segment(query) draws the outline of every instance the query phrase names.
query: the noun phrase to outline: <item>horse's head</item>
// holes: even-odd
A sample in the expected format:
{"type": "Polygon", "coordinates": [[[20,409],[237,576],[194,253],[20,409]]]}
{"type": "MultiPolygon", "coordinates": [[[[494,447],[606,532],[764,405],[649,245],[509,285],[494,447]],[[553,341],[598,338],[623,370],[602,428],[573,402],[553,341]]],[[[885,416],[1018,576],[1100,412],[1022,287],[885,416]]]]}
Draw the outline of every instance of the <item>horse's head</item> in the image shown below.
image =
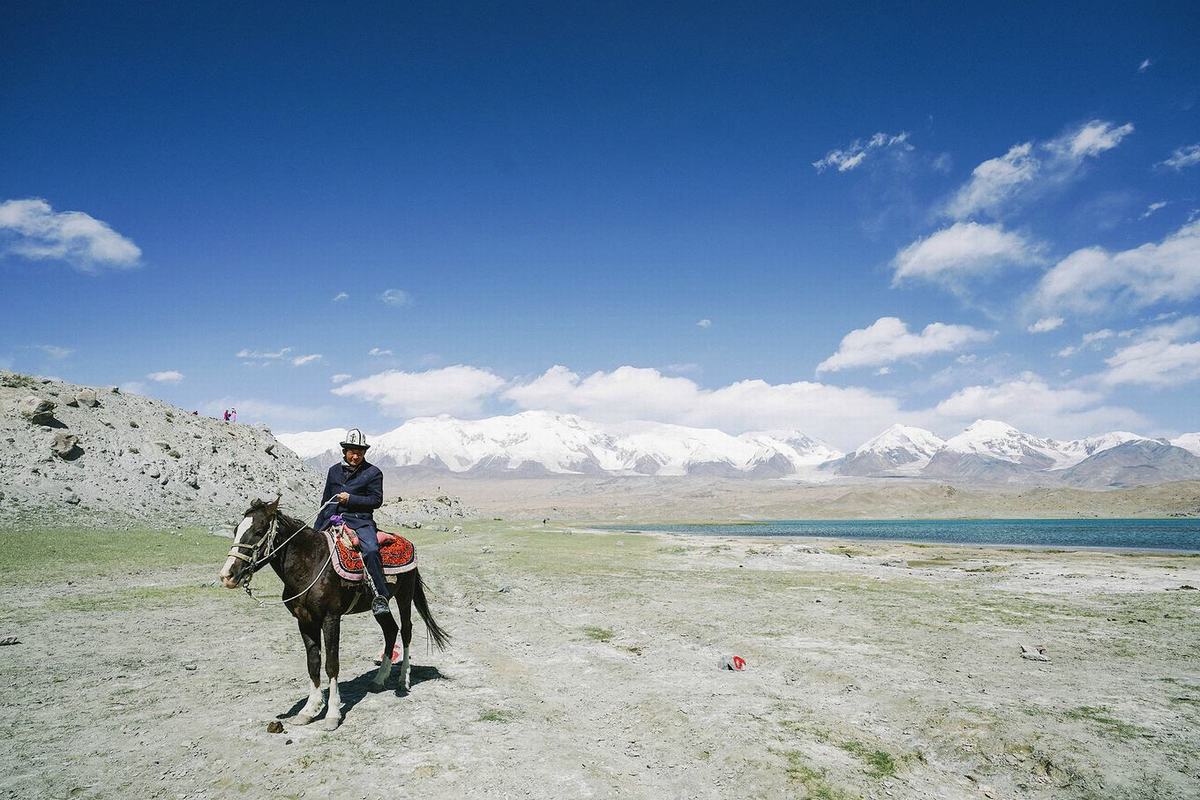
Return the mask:
{"type": "Polygon", "coordinates": [[[251,566],[259,554],[263,544],[274,525],[278,514],[279,497],[273,501],[266,502],[257,499],[253,501],[235,530],[231,549],[228,557],[218,576],[226,588],[236,588],[252,575],[251,566]]]}

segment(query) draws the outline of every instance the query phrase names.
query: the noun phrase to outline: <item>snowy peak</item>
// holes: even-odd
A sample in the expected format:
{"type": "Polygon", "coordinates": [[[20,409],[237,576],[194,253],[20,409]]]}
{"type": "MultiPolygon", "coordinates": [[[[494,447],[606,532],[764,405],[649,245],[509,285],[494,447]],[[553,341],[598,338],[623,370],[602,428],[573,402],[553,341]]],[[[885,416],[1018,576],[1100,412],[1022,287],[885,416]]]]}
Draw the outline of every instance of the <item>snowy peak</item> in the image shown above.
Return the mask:
{"type": "MultiPolygon", "coordinates": [[[[368,437],[371,461],[383,467],[423,469],[470,475],[623,475],[760,477],[798,477],[827,481],[835,475],[862,477],[919,477],[978,482],[1047,482],[1063,476],[1063,472],[1103,453],[1135,443],[1165,443],[1122,430],[1069,441],[1037,437],[997,420],[979,420],[945,442],[929,430],[900,424],[892,425],[847,455],[797,430],[754,431],[734,436],[719,430],[655,422],[597,423],[573,415],[542,411],[527,412],[478,420],[462,420],[447,416],[411,419],[390,432],[368,437]]],[[[280,441],[314,466],[325,467],[340,459],[341,428],[277,436],[280,441]]],[[[1200,456],[1200,433],[1180,435],[1170,444],[1200,456]]],[[[1155,448],[1124,451],[1152,459],[1168,457],[1155,448]]],[[[1083,480],[1077,470],[1072,480],[1083,480]]]]}
{"type": "Polygon", "coordinates": [[[1200,456],[1200,433],[1195,432],[1193,433],[1186,433],[1170,440],[1170,444],[1188,451],[1195,455],[1200,456]]]}
{"type": "Polygon", "coordinates": [[[1042,468],[1053,466],[1060,461],[1058,448],[1053,440],[1040,438],[1023,432],[1008,424],[994,420],[977,420],[959,434],[946,441],[943,450],[949,453],[983,456],[1022,465],[1035,466],[1042,468]]]}
{"type": "Polygon", "coordinates": [[[928,464],[935,453],[944,446],[944,441],[930,431],[910,426],[894,424],[865,443],[843,459],[835,468],[838,474],[860,476],[901,475],[915,475],[928,464]]]}
{"type": "MultiPolygon", "coordinates": [[[[531,410],[519,414],[468,421],[445,416],[412,419],[392,431],[370,438],[372,463],[396,468],[421,467],[463,474],[537,474],[686,475],[691,474],[775,476],[790,475],[841,455],[838,451],[796,430],[777,435],[755,433],[732,436],[722,431],[651,422],[633,422],[611,425],[596,424],[573,415],[531,410]]],[[[281,441],[319,467],[339,460],[340,428],[313,433],[281,434],[281,441]]]]}

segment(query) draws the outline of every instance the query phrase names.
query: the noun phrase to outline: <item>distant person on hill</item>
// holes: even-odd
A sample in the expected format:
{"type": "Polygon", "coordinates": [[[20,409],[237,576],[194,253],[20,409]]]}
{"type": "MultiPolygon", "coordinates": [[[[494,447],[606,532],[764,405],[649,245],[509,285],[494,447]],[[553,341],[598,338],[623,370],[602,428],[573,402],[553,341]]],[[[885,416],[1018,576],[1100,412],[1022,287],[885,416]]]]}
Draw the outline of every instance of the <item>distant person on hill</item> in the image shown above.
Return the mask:
{"type": "Polygon", "coordinates": [[[373,591],[372,613],[376,616],[390,616],[389,600],[390,594],[383,571],[373,511],[383,505],[383,475],[380,469],[365,461],[365,453],[369,446],[360,429],[350,429],[341,444],[344,460],[330,467],[322,498],[322,504],[337,498],[337,505],[323,505],[314,527],[318,532],[328,527],[330,519],[339,513],[344,523],[356,532],[365,569],[370,579],[368,584],[373,591]]]}
{"type": "Polygon", "coordinates": [[[230,421],[236,424],[237,420],[237,413],[236,408],[231,408],[230,413],[230,421]]]}
{"type": "Polygon", "coordinates": [[[229,409],[225,409],[223,417],[225,422],[230,422],[230,413],[229,409]]]}

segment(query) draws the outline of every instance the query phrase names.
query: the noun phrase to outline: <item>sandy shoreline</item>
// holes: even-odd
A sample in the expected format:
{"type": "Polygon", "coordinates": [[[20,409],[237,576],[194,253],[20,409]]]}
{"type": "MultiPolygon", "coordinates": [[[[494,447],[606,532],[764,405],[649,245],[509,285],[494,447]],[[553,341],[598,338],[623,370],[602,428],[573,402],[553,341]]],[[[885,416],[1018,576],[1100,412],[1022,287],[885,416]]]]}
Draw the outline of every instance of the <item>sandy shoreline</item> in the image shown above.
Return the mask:
{"type": "Polygon", "coordinates": [[[365,693],[378,638],[373,622],[357,616],[343,626],[342,675],[346,722],[332,735],[287,720],[304,696],[302,647],[286,611],[255,606],[241,594],[209,586],[226,543],[200,534],[127,534],[139,549],[103,564],[66,564],[51,577],[12,556],[27,533],[3,534],[7,585],[0,590],[0,634],[17,634],[23,643],[0,650],[9,711],[0,722],[0,797],[223,797],[235,792],[286,797],[377,797],[401,790],[426,797],[506,797],[1133,798],[1193,797],[1200,763],[1200,593],[1178,587],[1200,584],[1200,558],[1177,553],[1070,552],[890,542],[587,532],[584,527],[478,521],[459,534],[413,531],[435,614],[456,638],[445,654],[417,647],[411,692],[365,693]],[[748,672],[720,672],[717,659],[734,653],[748,659],[748,672]],[[1044,645],[1050,662],[1021,659],[1021,645],[1044,645]],[[271,736],[264,726],[281,714],[287,733],[271,736]]]}

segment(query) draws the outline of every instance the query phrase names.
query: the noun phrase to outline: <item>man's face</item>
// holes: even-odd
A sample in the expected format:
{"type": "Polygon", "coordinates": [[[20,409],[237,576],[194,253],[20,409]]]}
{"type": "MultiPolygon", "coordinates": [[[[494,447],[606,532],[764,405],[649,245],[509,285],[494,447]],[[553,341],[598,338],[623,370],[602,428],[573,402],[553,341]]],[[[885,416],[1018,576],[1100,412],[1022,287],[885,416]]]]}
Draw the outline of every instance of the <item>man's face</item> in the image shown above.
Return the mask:
{"type": "Polygon", "coordinates": [[[357,466],[363,461],[365,451],[354,448],[343,448],[343,455],[346,462],[353,467],[357,466]]]}

